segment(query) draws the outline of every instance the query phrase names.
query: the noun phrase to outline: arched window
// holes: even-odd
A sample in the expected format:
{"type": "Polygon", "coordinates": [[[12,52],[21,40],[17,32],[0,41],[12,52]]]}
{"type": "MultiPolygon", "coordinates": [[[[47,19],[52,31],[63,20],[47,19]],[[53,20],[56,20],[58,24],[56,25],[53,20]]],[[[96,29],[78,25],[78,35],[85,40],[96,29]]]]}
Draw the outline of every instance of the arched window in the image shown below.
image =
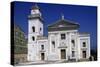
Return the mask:
{"type": "Polygon", "coordinates": [[[35,39],[34,35],[32,38],[33,42],[35,39]]]}
{"type": "Polygon", "coordinates": [[[71,40],[72,44],[75,44],[75,41],[73,40],[71,40]]]}
{"type": "Polygon", "coordinates": [[[71,40],[71,42],[73,46],[74,48],[75,46],[75,40],[71,40]]]}
{"type": "Polygon", "coordinates": [[[55,41],[52,41],[53,48],[55,48],[55,41]]]}
{"type": "Polygon", "coordinates": [[[33,25],[32,29],[34,33],[35,31],[35,27],[33,25]]]}
{"type": "Polygon", "coordinates": [[[55,41],[51,41],[52,45],[52,52],[55,52],[55,41]]]}
{"type": "Polygon", "coordinates": [[[40,28],[40,32],[42,30],[41,26],[40,28]]]}

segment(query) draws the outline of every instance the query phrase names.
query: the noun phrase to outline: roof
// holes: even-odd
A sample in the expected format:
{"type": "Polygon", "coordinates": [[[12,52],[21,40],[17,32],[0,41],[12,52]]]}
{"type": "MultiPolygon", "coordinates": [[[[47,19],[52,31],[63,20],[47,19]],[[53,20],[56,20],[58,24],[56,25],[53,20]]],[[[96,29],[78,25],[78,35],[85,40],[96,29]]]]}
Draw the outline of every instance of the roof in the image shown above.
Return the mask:
{"type": "Polygon", "coordinates": [[[70,30],[75,30],[79,28],[79,24],[72,21],[67,20],[63,19],[61,19],[59,20],[55,22],[53,22],[55,23],[48,26],[48,31],[57,31],[70,30]]]}
{"type": "Polygon", "coordinates": [[[28,19],[32,20],[33,19],[38,19],[43,22],[44,22],[42,17],[38,14],[33,14],[35,15],[30,15],[29,14],[28,19]]]}
{"type": "Polygon", "coordinates": [[[90,34],[87,32],[80,32],[82,33],[78,33],[80,37],[88,37],[89,36],[90,38],[90,34]]]}
{"type": "Polygon", "coordinates": [[[32,10],[36,9],[40,9],[36,3],[34,6],[33,5],[31,9],[34,9],[32,10]]]}
{"type": "Polygon", "coordinates": [[[79,32],[79,34],[89,34],[89,32],[79,32]]]}

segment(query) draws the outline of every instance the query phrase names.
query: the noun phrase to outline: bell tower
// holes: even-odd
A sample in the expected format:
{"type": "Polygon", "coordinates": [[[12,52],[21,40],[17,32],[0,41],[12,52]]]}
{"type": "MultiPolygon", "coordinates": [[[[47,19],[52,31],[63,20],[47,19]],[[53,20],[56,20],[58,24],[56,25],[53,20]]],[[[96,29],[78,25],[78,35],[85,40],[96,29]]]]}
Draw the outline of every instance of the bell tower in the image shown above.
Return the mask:
{"type": "Polygon", "coordinates": [[[43,21],[42,16],[40,10],[40,9],[37,5],[36,3],[31,9],[30,11],[30,15],[28,17],[28,60],[30,61],[35,60],[35,57],[33,57],[37,54],[35,54],[37,49],[36,50],[37,40],[37,36],[42,36],[43,34],[43,21]]]}
{"type": "Polygon", "coordinates": [[[43,20],[41,14],[40,9],[37,5],[36,3],[31,9],[31,13],[28,17],[28,32],[30,38],[31,38],[30,42],[31,40],[36,41],[38,35],[43,35],[43,20]]]}

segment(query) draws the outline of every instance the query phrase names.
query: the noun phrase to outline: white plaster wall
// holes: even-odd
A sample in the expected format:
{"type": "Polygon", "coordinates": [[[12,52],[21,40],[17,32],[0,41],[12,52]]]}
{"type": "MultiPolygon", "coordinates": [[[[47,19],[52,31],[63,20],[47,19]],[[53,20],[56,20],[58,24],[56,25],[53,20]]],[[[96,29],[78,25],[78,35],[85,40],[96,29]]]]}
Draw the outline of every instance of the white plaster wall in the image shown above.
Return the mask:
{"type": "MultiPolygon", "coordinates": [[[[54,32],[49,32],[49,34],[48,37],[49,39],[48,39],[49,41],[48,41],[50,46],[50,51],[49,52],[51,56],[50,59],[53,58],[52,60],[56,59],[55,60],[61,60],[61,55],[60,55],[61,54],[60,51],[61,49],[66,49],[66,61],[68,58],[67,58],[68,56],[71,56],[71,52],[73,51],[71,50],[72,48],[71,48],[71,39],[72,38],[71,35],[73,35],[72,32],[77,32],[77,30],[70,30],[70,31],[54,31],[54,32]],[[52,52],[52,44],[51,43],[52,40],[55,40],[56,43],[55,44],[57,46],[55,47],[56,52],[52,52]],[[66,40],[61,40],[61,33],[65,33],[66,34],[66,40]],[[58,48],[63,41],[67,47],[67,48],[58,48]],[[57,58],[56,58],[57,55],[57,58]],[[55,56],[55,57],[54,57],[55,56]]],[[[75,37],[73,37],[75,39],[77,38],[77,35],[74,35],[75,37]]],[[[77,40],[75,40],[76,43],[77,44],[77,40]]],[[[77,56],[77,52],[76,52],[76,56],[77,56]]],[[[76,49],[76,47],[75,48],[76,49]]],[[[75,50],[76,51],[76,50],[75,50]]]]}
{"type": "Polygon", "coordinates": [[[34,20],[29,20],[29,25],[28,29],[29,27],[28,40],[28,60],[32,61],[36,61],[41,60],[40,50],[41,46],[41,44],[44,44],[45,52],[45,60],[53,60],[51,61],[57,60],[61,60],[60,50],[62,49],[66,49],[66,59],[67,61],[69,55],[71,60],[72,59],[75,58],[77,60],[82,58],[81,48],[82,48],[81,44],[84,39],[86,39],[87,43],[87,58],[89,58],[90,54],[90,38],[88,37],[79,37],[78,32],[77,34],[78,30],[74,30],[62,31],[58,31],[48,32],[48,40],[42,40],[36,41],[38,40],[32,41],[32,36],[35,36],[36,39],[38,35],[43,35],[43,24],[39,21],[41,20],[36,19],[34,20]],[[68,48],[58,48],[63,41],[67,47],[68,48]],[[61,33],[65,33],[66,34],[66,38],[65,40],[61,40],[61,33]],[[51,41],[55,41],[55,50],[52,50],[52,45],[51,41]],[[75,47],[72,48],[71,40],[74,39],[75,41],[75,47]],[[75,57],[72,57],[72,50],[76,51],[75,52],[75,57]],[[32,26],[35,26],[35,32],[36,30],[35,34],[32,30],[32,26]],[[29,57],[29,54],[31,54],[31,57],[29,57]],[[40,28],[41,26],[41,30],[40,32],[40,28]]]}
{"type": "Polygon", "coordinates": [[[34,20],[29,20],[28,25],[29,23],[28,28],[28,34],[31,34],[32,33],[33,35],[32,26],[35,26],[35,33],[37,33],[37,35],[41,35],[42,34],[43,34],[43,23],[38,19],[32,19],[34,20]],[[41,33],[41,34],[40,33],[40,26],[42,28],[41,33]]]}
{"type": "Polygon", "coordinates": [[[78,34],[77,35],[77,53],[78,51],[77,56],[77,60],[80,60],[81,56],[80,58],[81,55],[80,52],[81,54],[80,47],[80,38],[78,34]]]}
{"type": "Polygon", "coordinates": [[[70,59],[76,59],[77,55],[76,56],[77,52],[76,48],[77,44],[76,33],[69,33],[71,34],[70,38],[71,36],[69,43],[70,41],[70,48],[71,46],[70,53],[70,59]],[[72,57],[72,51],[75,51],[75,57],[72,57]],[[75,42],[75,46],[73,46],[73,43],[72,45],[71,40],[74,40],[75,42]]]}
{"type": "Polygon", "coordinates": [[[48,40],[46,39],[44,40],[38,40],[37,44],[38,42],[37,47],[37,60],[41,60],[41,53],[45,53],[45,60],[48,60],[48,40]],[[44,45],[44,50],[41,50],[41,45],[44,45]],[[41,52],[42,51],[44,52],[41,52]]]}
{"type": "Polygon", "coordinates": [[[28,61],[35,61],[36,59],[35,60],[36,50],[36,45],[35,47],[36,43],[35,42],[33,46],[33,44],[28,44],[28,61]]]}
{"type": "Polygon", "coordinates": [[[87,60],[90,56],[90,37],[80,37],[80,59],[84,59],[82,57],[82,50],[86,50],[87,52],[87,56],[86,54],[87,58],[86,56],[87,60]],[[86,47],[81,46],[83,45],[82,42],[86,42],[86,47]]]}
{"type": "Polygon", "coordinates": [[[43,26],[42,22],[38,19],[31,19],[33,20],[29,20],[28,23],[28,61],[34,61],[38,60],[37,55],[37,49],[38,51],[36,44],[37,46],[37,41],[36,40],[38,35],[43,35],[43,26]],[[35,28],[35,32],[32,31],[32,26],[36,27],[35,28]],[[35,41],[32,40],[32,36],[36,37],[35,38],[35,41]],[[41,26],[41,30],[40,32],[40,28],[41,26]],[[29,56],[30,55],[32,56],[29,56]]]}
{"type": "Polygon", "coordinates": [[[57,44],[57,39],[59,39],[55,37],[57,37],[57,34],[52,34],[52,33],[48,35],[49,41],[48,40],[49,46],[49,53],[48,60],[58,60],[57,55],[58,57],[57,53],[58,55],[57,44]],[[52,50],[52,43],[50,42],[55,41],[55,48],[56,49],[52,50]]]}
{"type": "Polygon", "coordinates": [[[39,35],[43,35],[44,28],[43,27],[43,23],[38,20],[39,24],[38,22],[39,27],[38,25],[38,31],[39,35]],[[41,27],[41,31],[40,29],[41,27]]]}

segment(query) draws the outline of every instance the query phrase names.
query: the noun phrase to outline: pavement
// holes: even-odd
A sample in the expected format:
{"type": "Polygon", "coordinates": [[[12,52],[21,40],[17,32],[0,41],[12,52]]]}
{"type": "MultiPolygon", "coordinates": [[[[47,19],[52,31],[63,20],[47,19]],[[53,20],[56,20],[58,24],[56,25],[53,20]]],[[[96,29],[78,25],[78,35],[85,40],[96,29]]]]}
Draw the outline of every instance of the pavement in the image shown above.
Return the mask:
{"type": "Polygon", "coordinates": [[[65,60],[63,60],[57,61],[59,60],[55,61],[38,61],[28,62],[16,64],[15,66],[19,66],[28,65],[34,65],[47,64],[51,64],[64,63],[69,61],[65,60]]]}
{"type": "Polygon", "coordinates": [[[47,64],[52,64],[65,63],[74,62],[78,62],[80,61],[76,61],[70,60],[71,61],[65,60],[58,60],[54,61],[35,61],[22,63],[17,64],[14,66],[21,66],[26,65],[24,66],[29,65],[34,65],[47,64]]]}

